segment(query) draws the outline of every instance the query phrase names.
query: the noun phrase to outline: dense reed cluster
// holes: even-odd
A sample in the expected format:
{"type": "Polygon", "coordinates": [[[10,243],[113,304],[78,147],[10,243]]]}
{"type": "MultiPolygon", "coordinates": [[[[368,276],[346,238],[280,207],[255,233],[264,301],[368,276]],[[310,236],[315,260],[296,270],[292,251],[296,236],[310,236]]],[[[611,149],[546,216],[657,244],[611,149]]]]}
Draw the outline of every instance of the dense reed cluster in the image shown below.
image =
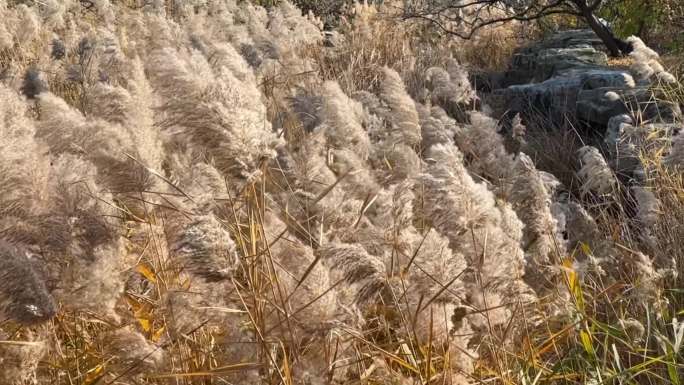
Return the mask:
{"type": "MultiPolygon", "coordinates": [[[[471,383],[481,374],[482,362],[497,362],[499,352],[530,341],[529,329],[547,329],[549,322],[564,323],[578,316],[568,304],[573,280],[599,276],[618,281],[625,270],[640,278],[638,306],[661,308],[663,284],[677,274],[672,260],[662,257],[678,245],[667,246],[656,232],[667,196],[652,191],[654,167],[638,156],[655,139],[650,131],[616,119],[613,132],[623,150],[608,162],[596,147],[580,149],[579,194],[536,166],[533,157],[510,147],[525,149],[523,121],[515,117],[513,135],[502,133],[498,121],[477,110],[477,98],[462,64],[435,48],[399,49],[403,55],[359,54],[367,65],[358,73],[350,73],[354,44],[383,25],[374,6],[358,5],[337,32],[326,36],[319,21],[283,0],[269,10],[244,1],[125,2],[40,1],[0,3],[0,62],[2,73],[0,119],[0,382],[4,384],[286,383],[299,384],[358,383],[471,383]],[[635,203],[634,226],[625,225],[640,252],[624,251],[604,232],[598,212],[586,202],[615,206],[621,192],[635,203]],[[614,170],[632,159],[628,181],[614,170]]],[[[638,75],[674,82],[647,47],[637,47],[638,75]]],[[[662,166],[676,174],[684,157],[684,139],[667,131],[657,138],[671,147],[662,166]]]]}

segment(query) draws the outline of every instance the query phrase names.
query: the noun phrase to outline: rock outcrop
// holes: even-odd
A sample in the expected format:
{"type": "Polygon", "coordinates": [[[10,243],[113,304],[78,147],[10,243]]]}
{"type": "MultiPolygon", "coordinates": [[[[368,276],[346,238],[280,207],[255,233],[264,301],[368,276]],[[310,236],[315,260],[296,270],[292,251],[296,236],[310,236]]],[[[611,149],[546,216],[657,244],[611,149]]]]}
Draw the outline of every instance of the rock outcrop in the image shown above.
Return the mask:
{"type": "Polygon", "coordinates": [[[505,73],[498,75],[492,85],[493,91],[485,100],[499,113],[527,114],[531,112],[541,112],[555,121],[561,121],[568,118],[572,121],[585,124],[594,128],[605,128],[612,117],[637,111],[644,120],[663,123],[672,123],[681,117],[679,106],[665,101],[657,95],[656,87],[647,82],[637,82],[628,69],[610,67],[601,41],[590,30],[571,30],[557,33],[542,41],[520,50],[514,57],[509,68],[505,73]]]}

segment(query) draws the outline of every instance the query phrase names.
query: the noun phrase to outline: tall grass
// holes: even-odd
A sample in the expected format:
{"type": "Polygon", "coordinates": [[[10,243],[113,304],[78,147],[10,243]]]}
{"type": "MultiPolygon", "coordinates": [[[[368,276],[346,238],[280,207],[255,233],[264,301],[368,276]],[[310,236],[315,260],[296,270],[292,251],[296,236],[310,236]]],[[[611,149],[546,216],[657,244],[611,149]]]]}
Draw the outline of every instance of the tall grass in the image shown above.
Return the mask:
{"type": "MultiPolygon", "coordinates": [[[[609,169],[616,160],[595,140],[569,127],[557,128],[541,115],[515,121],[515,138],[506,138],[498,121],[477,110],[477,95],[468,81],[467,66],[500,67],[506,51],[473,56],[490,37],[511,32],[497,29],[476,43],[461,43],[432,34],[423,24],[395,23],[393,5],[351,7],[331,37],[323,35],[321,21],[282,1],[264,8],[245,2],[42,2],[0,5],[0,66],[4,71],[0,117],[0,269],[0,384],[458,384],[475,383],[530,384],[554,383],[637,384],[679,383],[682,370],[681,282],[684,199],[679,137],[668,127],[625,126],[619,140],[631,170],[609,169]]],[[[678,101],[677,84],[667,84],[663,96],[678,101]]]]}

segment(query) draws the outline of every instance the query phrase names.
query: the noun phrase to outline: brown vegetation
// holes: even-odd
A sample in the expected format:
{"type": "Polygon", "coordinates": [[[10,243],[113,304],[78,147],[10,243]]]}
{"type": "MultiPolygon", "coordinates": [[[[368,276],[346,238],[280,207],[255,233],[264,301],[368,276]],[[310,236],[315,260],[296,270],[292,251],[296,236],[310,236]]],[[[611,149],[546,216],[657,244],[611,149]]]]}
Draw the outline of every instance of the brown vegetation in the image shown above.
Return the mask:
{"type": "MultiPolygon", "coordinates": [[[[403,384],[680,383],[683,326],[677,321],[684,302],[681,290],[684,237],[684,136],[669,127],[622,123],[616,148],[605,148],[540,117],[524,123],[516,116],[511,133],[501,132],[498,121],[482,112],[468,76],[467,65],[500,67],[511,48],[492,48],[490,42],[516,33],[517,24],[484,31],[481,39],[465,43],[435,35],[419,23],[394,23],[392,6],[355,5],[331,36],[324,36],[320,21],[283,1],[268,10],[245,2],[120,2],[97,0],[91,2],[51,1],[0,4],[0,97],[0,384],[403,384]]],[[[682,96],[680,87],[645,44],[635,59],[635,75],[654,80],[672,100],[682,96]]]]}

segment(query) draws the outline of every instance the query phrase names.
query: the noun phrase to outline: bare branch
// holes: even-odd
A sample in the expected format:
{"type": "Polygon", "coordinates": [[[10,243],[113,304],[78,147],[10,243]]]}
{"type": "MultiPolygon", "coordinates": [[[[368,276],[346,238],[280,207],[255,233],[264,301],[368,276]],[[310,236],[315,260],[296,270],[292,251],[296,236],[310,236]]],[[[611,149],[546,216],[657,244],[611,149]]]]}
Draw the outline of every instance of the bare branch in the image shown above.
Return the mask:
{"type": "Polygon", "coordinates": [[[569,15],[585,21],[588,25],[604,43],[612,56],[620,56],[630,51],[628,44],[615,37],[611,31],[602,24],[594,12],[603,4],[604,0],[527,0],[520,6],[511,6],[507,0],[455,0],[451,1],[423,0],[423,1],[407,3],[402,10],[402,20],[408,20],[413,19],[426,21],[444,33],[464,39],[470,39],[481,29],[514,21],[521,22],[528,22],[545,18],[552,15],[569,15]]]}
{"type": "Polygon", "coordinates": [[[421,10],[417,10],[410,8],[405,8],[403,14],[403,20],[418,19],[429,22],[445,33],[465,39],[471,39],[476,32],[485,27],[492,25],[503,24],[513,21],[528,22],[556,14],[566,14],[576,16],[582,16],[575,9],[568,7],[567,0],[555,0],[545,5],[540,5],[540,1],[532,1],[523,8],[518,10],[514,10],[507,6],[500,0],[476,0],[468,2],[454,2],[448,5],[443,5],[433,8],[429,4],[421,10]],[[467,9],[473,12],[470,18],[462,16],[460,12],[467,9]],[[507,15],[488,17],[493,11],[498,11],[507,15]],[[455,23],[459,26],[464,30],[453,28],[445,23],[455,23]]]}

